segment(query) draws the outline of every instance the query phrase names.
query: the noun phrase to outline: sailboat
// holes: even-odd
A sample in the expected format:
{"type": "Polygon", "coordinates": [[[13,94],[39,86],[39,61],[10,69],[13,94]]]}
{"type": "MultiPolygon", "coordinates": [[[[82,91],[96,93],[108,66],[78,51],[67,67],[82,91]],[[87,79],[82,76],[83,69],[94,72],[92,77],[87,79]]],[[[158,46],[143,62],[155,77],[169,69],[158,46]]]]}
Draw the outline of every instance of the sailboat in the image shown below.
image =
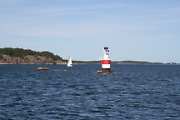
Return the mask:
{"type": "Polygon", "coordinates": [[[72,64],[72,60],[70,55],[68,59],[67,67],[72,67],[73,65],[72,64]]]}

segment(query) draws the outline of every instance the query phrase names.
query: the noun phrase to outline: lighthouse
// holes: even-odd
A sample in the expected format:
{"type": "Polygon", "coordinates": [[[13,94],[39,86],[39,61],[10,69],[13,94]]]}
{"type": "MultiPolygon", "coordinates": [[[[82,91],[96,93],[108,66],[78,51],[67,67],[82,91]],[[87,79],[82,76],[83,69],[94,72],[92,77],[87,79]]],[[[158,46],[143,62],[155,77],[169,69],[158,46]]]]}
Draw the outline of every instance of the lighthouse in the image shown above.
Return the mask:
{"type": "Polygon", "coordinates": [[[104,47],[103,56],[104,54],[103,59],[100,60],[100,61],[102,64],[102,73],[110,73],[111,72],[110,68],[111,60],[109,58],[109,48],[108,47],[104,47]]]}

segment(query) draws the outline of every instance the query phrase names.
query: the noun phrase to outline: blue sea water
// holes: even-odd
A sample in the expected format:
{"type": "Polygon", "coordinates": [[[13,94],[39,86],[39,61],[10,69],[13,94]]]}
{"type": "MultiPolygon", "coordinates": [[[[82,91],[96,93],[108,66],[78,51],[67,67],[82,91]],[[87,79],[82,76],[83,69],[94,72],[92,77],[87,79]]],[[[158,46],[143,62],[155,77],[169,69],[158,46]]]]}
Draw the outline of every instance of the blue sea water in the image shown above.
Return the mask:
{"type": "Polygon", "coordinates": [[[27,120],[31,119],[38,120],[77,120],[99,119],[106,120],[127,120],[131,119],[136,120],[180,120],[180,65],[112,65],[111,67],[112,73],[107,75],[97,74],[96,71],[100,69],[101,65],[76,65],[71,68],[68,68],[64,65],[43,65],[46,67],[50,68],[50,71],[36,71],[35,69],[41,65],[0,65],[0,120],[27,120]]]}

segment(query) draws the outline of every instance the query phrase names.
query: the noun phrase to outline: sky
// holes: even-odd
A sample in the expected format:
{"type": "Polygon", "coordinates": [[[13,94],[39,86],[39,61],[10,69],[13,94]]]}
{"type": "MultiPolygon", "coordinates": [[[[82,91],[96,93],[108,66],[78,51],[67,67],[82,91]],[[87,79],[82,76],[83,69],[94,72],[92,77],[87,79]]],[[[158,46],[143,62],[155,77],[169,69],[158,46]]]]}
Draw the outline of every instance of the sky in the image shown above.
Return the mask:
{"type": "Polygon", "coordinates": [[[175,62],[180,63],[180,0],[0,0],[0,48],[8,47],[29,49],[37,51],[49,51],[66,59],[67,59],[70,54],[73,60],[85,60],[83,61],[99,60],[99,57],[103,56],[103,47],[109,47],[110,53],[110,59],[113,61],[133,60],[138,61],[161,62],[175,62]]]}

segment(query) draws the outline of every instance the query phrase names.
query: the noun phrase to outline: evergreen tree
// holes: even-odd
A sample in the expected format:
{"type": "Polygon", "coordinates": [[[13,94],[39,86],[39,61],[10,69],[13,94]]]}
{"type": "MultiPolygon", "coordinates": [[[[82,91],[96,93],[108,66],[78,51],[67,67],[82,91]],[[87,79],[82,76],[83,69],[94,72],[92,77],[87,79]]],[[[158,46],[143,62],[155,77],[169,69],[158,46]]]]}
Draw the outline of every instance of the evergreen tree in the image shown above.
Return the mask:
{"type": "Polygon", "coordinates": [[[27,56],[27,55],[40,56],[45,56],[46,58],[50,58],[54,60],[62,60],[62,58],[60,56],[56,55],[53,54],[53,53],[46,51],[41,52],[33,51],[29,49],[15,48],[0,48],[0,59],[2,59],[2,55],[8,55],[12,57],[18,57],[23,58],[27,56]]]}

